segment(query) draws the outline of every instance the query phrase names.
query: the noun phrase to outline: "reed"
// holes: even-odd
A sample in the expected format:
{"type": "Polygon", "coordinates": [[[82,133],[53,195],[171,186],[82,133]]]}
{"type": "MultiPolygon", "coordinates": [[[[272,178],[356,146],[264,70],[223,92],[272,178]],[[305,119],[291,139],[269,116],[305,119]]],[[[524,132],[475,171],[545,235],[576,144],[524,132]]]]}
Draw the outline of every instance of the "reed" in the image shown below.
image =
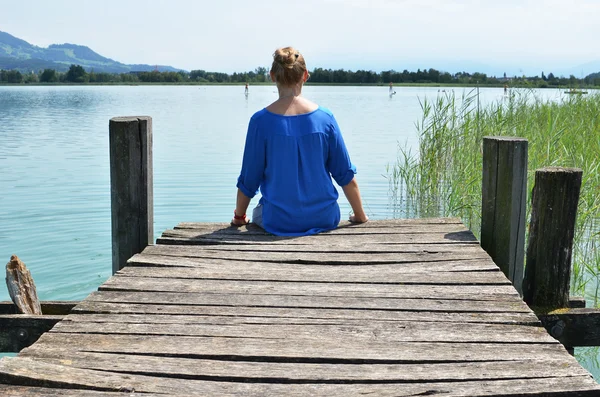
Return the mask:
{"type": "Polygon", "coordinates": [[[421,101],[422,117],[416,124],[419,139],[418,152],[412,152],[405,146],[399,146],[397,161],[387,169],[393,205],[400,216],[415,217],[444,216],[459,217],[479,238],[481,217],[482,141],[484,136],[514,136],[529,139],[527,220],[530,218],[531,194],[536,169],[548,166],[578,167],[584,170],[574,244],[571,292],[581,294],[598,306],[600,283],[600,252],[598,248],[600,237],[600,94],[569,96],[556,101],[540,99],[532,90],[514,90],[507,99],[479,107],[478,89],[474,89],[458,97],[452,92],[441,94],[434,100],[421,101]]]}

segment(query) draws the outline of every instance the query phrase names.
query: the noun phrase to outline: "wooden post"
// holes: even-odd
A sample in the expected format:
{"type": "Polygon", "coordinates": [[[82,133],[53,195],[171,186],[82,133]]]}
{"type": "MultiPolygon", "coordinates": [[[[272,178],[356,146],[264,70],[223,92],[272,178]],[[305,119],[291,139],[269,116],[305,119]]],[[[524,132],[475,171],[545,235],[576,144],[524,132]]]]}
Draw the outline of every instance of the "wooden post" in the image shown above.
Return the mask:
{"type": "Polygon", "coordinates": [[[527,177],[528,143],[526,139],[513,137],[483,137],[483,144],[482,215],[481,228],[481,245],[521,294],[523,275],[525,243],[525,231],[527,188],[527,177]]]}
{"type": "Polygon", "coordinates": [[[527,263],[523,286],[525,302],[531,307],[542,308],[568,308],[569,299],[571,260],[576,216],[582,178],[582,170],[574,168],[548,167],[536,171],[532,202],[532,208],[527,253],[527,263]]]}
{"type": "Polygon", "coordinates": [[[109,123],[112,226],[112,260],[113,274],[125,266],[128,259],[134,255],[141,252],[147,245],[153,243],[153,183],[152,160],[152,117],[142,117],[120,117],[112,118],[109,123]]]}

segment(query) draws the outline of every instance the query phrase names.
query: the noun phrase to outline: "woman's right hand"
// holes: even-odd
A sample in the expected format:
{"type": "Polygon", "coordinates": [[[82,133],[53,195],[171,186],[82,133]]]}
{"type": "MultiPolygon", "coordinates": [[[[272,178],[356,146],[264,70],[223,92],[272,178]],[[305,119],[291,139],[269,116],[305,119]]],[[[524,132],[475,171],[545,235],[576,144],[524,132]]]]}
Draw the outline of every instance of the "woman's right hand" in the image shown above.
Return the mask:
{"type": "Polygon", "coordinates": [[[356,215],[352,215],[349,217],[349,221],[352,223],[363,223],[367,222],[369,218],[368,217],[365,213],[364,215],[360,217],[356,215]]]}

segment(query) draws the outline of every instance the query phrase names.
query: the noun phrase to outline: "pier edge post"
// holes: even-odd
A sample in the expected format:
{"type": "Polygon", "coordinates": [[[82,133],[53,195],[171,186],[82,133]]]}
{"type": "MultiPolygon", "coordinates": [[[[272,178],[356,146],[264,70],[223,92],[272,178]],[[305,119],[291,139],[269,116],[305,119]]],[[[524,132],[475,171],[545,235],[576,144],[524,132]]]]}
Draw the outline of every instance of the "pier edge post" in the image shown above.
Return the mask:
{"type": "Polygon", "coordinates": [[[110,119],[109,125],[111,199],[112,247],[112,270],[113,274],[124,267],[128,259],[140,252],[153,241],[153,179],[152,156],[152,118],[148,116],[118,117],[110,119]]]}
{"type": "Polygon", "coordinates": [[[521,295],[524,269],[527,180],[528,142],[525,138],[511,137],[483,137],[482,213],[481,228],[481,245],[512,283],[521,295]]]}
{"type": "Polygon", "coordinates": [[[570,279],[572,251],[577,210],[582,180],[582,170],[577,168],[547,167],[536,170],[532,201],[532,207],[527,252],[527,263],[523,285],[524,300],[530,307],[547,308],[565,308],[569,306],[570,279]]]}

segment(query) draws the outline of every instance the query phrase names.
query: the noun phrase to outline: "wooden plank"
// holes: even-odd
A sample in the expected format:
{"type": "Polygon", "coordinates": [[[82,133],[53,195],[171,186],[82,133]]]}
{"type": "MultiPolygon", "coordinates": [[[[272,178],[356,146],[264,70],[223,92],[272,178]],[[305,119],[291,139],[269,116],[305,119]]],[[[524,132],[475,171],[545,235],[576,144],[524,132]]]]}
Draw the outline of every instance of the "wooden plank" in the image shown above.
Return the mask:
{"type": "Polygon", "coordinates": [[[130,258],[126,267],[118,272],[118,274],[129,274],[139,271],[131,268],[132,266],[139,267],[192,267],[210,274],[260,274],[263,279],[283,274],[285,279],[303,280],[308,277],[307,281],[316,274],[322,274],[327,276],[329,280],[345,280],[348,273],[350,276],[359,275],[364,278],[369,276],[376,277],[381,274],[387,276],[394,274],[447,272],[460,271],[498,271],[498,267],[488,258],[455,261],[419,262],[366,265],[347,267],[341,273],[338,265],[286,264],[268,262],[225,260],[210,258],[197,258],[139,254],[130,258]]]}
{"type": "Polygon", "coordinates": [[[200,246],[170,245],[149,245],[142,254],[154,255],[222,259],[245,261],[250,261],[300,263],[322,263],[331,265],[338,264],[347,264],[354,265],[388,263],[421,262],[431,262],[453,260],[486,259],[490,257],[482,250],[476,250],[469,252],[443,252],[439,250],[430,252],[425,251],[410,253],[381,253],[377,255],[370,253],[358,253],[348,252],[344,253],[330,252],[326,253],[314,252],[249,252],[243,255],[236,251],[208,250],[200,246]]]}
{"type": "MultiPolygon", "coordinates": [[[[373,316],[344,317],[335,312],[329,317],[314,311],[311,316],[303,311],[295,317],[293,311],[286,311],[279,316],[275,313],[264,313],[272,316],[260,316],[256,309],[254,315],[235,314],[231,310],[219,316],[217,310],[213,310],[213,315],[205,314],[180,314],[176,313],[156,314],[162,306],[145,305],[137,310],[129,305],[117,305],[123,309],[116,308],[112,313],[80,313],[71,314],[63,321],[87,323],[103,323],[114,322],[124,324],[130,323],[141,324],[211,324],[216,325],[257,324],[284,324],[295,325],[318,324],[343,325],[364,325],[391,324],[409,322],[434,323],[447,327],[453,327],[453,324],[443,324],[447,323],[459,323],[465,325],[469,323],[541,326],[541,322],[531,321],[516,321],[524,319],[514,315],[514,321],[507,321],[513,319],[512,315],[505,315],[505,321],[500,321],[500,315],[487,319],[463,314],[457,317],[453,314],[436,314],[424,312],[405,312],[402,317],[390,318],[382,315],[381,317],[373,316]]],[[[532,316],[529,320],[534,320],[536,316],[532,316]]]]}
{"type": "Polygon", "coordinates": [[[525,303],[519,300],[511,301],[499,301],[492,305],[485,305],[480,301],[441,299],[377,298],[325,297],[274,295],[250,295],[242,293],[235,294],[154,292],[103,291],[91,293],[86,301],[122,303],[168,304],[175,304],[184,306],[197,305],[222,306],[230,306],[279,307],[327,309],[367,309],[417,311],[455,312],[514,312],[529,313],[530,310],[525,303]]]}
{"type": "Polygon", "coordinates": [[[346,343],[333,339],[275,339],[246,337],[240,338],[223,337],[108,334],[85,334],[51,332],[43,334],[36,343],[25,350],[32,355],[37,351],[47,349],[61,349],[68,351],[106,352],[124,354],[144,354],[160,356],[173,356],[193,358],[220,358],[230,360],[259,361],[286,361],[324,363],[328,362],[343,363],[420,363],[534,360],[544,360],[567,354],[563,346],[558,343],[485,343],[473,342],[455,343],[433,342],[415,342],[363,339],[358,343],[346,343]]]}
{"type": "MultiPolygon", "coordinates": [[[[47,315],[67,315],[70,311],[79,301],[40,301],[42,312],[42,314],[47,315]]],[[[9,301],[0,301],[0,314],[18,314],[13,303],[9,301]]]]}
{"type": "Polygon", "coordinates": [[[416,253],[483,253],[482,249],[476,244],[465,243],[441,244],[421,244],[417,243],[409,244],[371,244],[364,238],[357,237],[355,241],[346,237],[342,239],[338,242],[315,244],[309,246],[303,245],[259,244],[248,245],[248,244],[203,245],[196,247],[187,248],[196,252],[276,252],[298,252],[302,253],[307,251],[321,253],[346,253],[350,252],[357,253],[380,254],[399,253],[397,254],[416,253]]]}
{"type": "Polygon", "coordinates": [[[243,233],[231,233],[228,228],[222,231],[212,232],[196,229],[171,229],[163,232],[161,236],[157,241],[158,244],[174,244],[180,240],[189,240],[186,244],[224,244],[229,243],[238,244],[242,243],[255,245],[270,244],[293,246],[297,245],[304,246],[318,244],[343,244],[349,239],[377,245],[396,244],[455,244],[459,243],[468,244],[479,244],[473,233],[467,230],[435,233],[430,231],[396,233],[391,229],[374,229],[379,233],[364,233],[328,234],[298,237],[273,236],[269,234],[243,233]]]}
{"type": "Polygon", "coordinates": [[[439,299],[443,296],[446,299],[479,300],[509,300],[516,301],[518,297],[503,278],[499,281],[490,276],[486,277],[474,274],[471,280],[458,274],[451,274],[448,285],[435,285],[441,281],[424,275],[396,284],[389,284],[308,282],[260,281],[230,280],[183,278],[169,278],[166,273],[163,278],[133,277],[112,277],[97,289],[101,291],[146,291],[169,292],[236,294],[243,292],[249,294],[313,296],[366,298],[367,297],[392,298],[422,298],[439,299]],[[500,297],[495,295],[505,295],[500,297]]]}
{"type": "MultiPolygon", "coordinates": [[[[493,276],[485,276],[478,274],[448,273],[448,284],[439,284],[440,280],[421,274],[400,281],[397,277],[391,278],[387,284],[378,278],[374,284],[366,280],[358,282],[328,282],[322,279],[318,282],[254,280],[242,279],[238,280],[214,278],[209,275],[204,278],[196,278],[194,274],[167,273],[178,268],[170,268],[166,270],[150,272],[157,277],[138,277],[134,275],[121,275],[111,278],[99,287],[99,291],[149,291],[172,292],[231,293],[245,292],[251,294],[299,295],[399,298],[423,298],[438,299],[442,296],[446,299],[476,300],[480,301],[516,300],[520,297],[500,272],[497,273],[502,277],[499,281],[493,276]]],[[[446,273],[437,273],[444,277],[446,273]]]]}
{"type": "Polygon", "coordinates": [[[99,291],[148,292],[177,292],[182,293],[225,294],[272,295],[330,297],[365,298],[433,299],[475,301],[485,301],[487,305],[494,305],[496,301],[502,301],[505,306],[507,302],[519,302],[518,294],[508,285],[490,283],[486,285],[482,284],[470,285],[466,284],[442,285],[429,284],[425,283],[415,284],[409,283],[400,285],[357,283],[315,283],[291,282],[251,281],[173,278],[116,277],[110,279],[98,288],[99,291]]]}
{"type": "Polygon", "coordinates": [[[72,313],[88,316],[92,314],[138,314],[142,316],[159,315],[158,321],[166,322],[179,316],[197,316],[201,322],[204,317],[208,321],[214,317],[216,322],[218,318],[228,317],[234,321],[238,320],[243,321],[249,317],[285,323],[296,321],[341,321],[345,322],[354,321],[410,321],[452,323],[487,323],[533,325],[541,325],[538,319],[531,311],[525,312],[457,312],[451,313],[420,311],[362,310],[294,308],[235,306],[211,306],[171,305],[100,302],[89,300],[85,300],[74,309],[72,313]]]}
{"type": "Polygon", "coordinates": [[[102,389],[108,391],[133,390],[137,393],[163,393],[167,395],[204,396],[208,395],[229,397],[238,396],[285,396],[296,397],[300,396],[333,397],[369,395],[388,397],[395,397],[437,394],[450,397],[467,396],[474,397],[500,395],[507,397],[514,396],[522,396],[525,389],[528,396],[577,396],[584,397],[597,395],[600,388],[590,376],[581,376],[481,381],[414,383],[368,384],[331,384],[317,383],[309,384],[249,383],[174,378],[128,374],[83,369],[34,361],[26,358],[11,358],[0,360],[0,382],[11,383],[18,381],[32,385],[59,385],[63,387],[76,388],[102,389]]]}
{"type": "Polygon", "coordinates": [[[332,364],[253,362],[194,359],[175,357],[164,357],[82,352],[66,355],[62,350],[44,350],[33,356],[25,356],[45,363],[85,369],[146,375],[165,376],[190,379],[229,379],[242,376],[244,381],[259,382],[276,382],[286,383],[304,381],[330,383],[369,381],[388,382],[437,382],[477,380],[520,379],[551,377],[589,376],[588,372],[579,365],[576,360],[568,356],[553,360],[549,360],[460,363],[412,364],[332,364]]]}
{"type": "MultiPolygon", "coordinates": [[[[124,391],[117,391],[109,392],[75,389],[39,387],[23,386],[17,386],[0,384],[0,395],[7,397],[73,397],[123,397],[133,395],[124,393],[124,391]]],[[[144,397],[158,397],[173,396],[166,394],[144,393],[144,397]]]]}
{"type": "Polygon", "coordinates": [[[436,342],[459,343],[470,342],[493,343],[559,343],[550,336],[543,327],[489,324],[449,324],[409,322],[346,324],[288,324],[266,323],[256,324],[240,323],[236,324],[166,323],[119,323],[114,320],[97,323],[65,320],[55,326],[51,332],[70,333],[86,333],[152,335],[195,336],[278,339],[298,340],[325,339],[359,343],[365,340],[372,340],[398,342],[436,342]]]}

